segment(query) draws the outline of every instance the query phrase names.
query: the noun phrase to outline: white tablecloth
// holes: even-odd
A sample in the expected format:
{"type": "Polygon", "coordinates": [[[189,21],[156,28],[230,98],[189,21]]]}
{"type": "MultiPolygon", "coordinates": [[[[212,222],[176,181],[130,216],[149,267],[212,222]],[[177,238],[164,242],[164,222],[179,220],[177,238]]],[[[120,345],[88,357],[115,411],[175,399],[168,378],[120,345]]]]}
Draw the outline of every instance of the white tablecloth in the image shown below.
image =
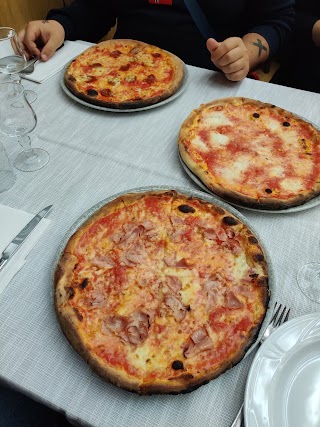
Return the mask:
{"type": "MultiPolygon", "coordinates": [[[[49,216],[51,223],[29,255],[25,265],[0,296],[0,379],[47,405],[66,413],[68,417],[93,426],[128,427],[229,427],[243,399],[246,380],[253,354],[217,379],[189,394],[174,396],[137,396],[100,380],[70,346],[61,331],[54,312],[52,294],[52,271],[56,254],[62,239],[69,228],[80,215],[97,202],[116,193],[134,188],[157,185],[198,189],[185,173],[179,162],[177,148],[177,137],[181,124],[191,111],[202,103],[226,96],[244,96],[275,104],[305,117],[320,126],[320,95],[247,79],[240,83],[228,82],[221,74],[188,66],[190,79],[188,87],[179,98],[161,107],[138,113],[110,113],[85,107],[68,98],[59,85],[60,76],[56,75],[40,85],[25,81],[24,86],[35,90],[39,95],[33,106],[38,118],[38,125],[32,133],[33,146],[43,147],[51,154],[50,163],[40,171],[31,173],[17,172],[17,182],[10,190],[0,195],[0,203],[30,212],[35,212],[50,204],[55,205],[49,216]]],[[[296,280],[297,271],[302,264],[320,259],[320,206],[309,210],[288,214],[271,214],[240,210],[260,235],[271,258],[274,271],[273,295],[275,299],[291,307],[291,317],[320,310],[320,306],[309,301],[299,289],[296,280]]],[[[16,140],[0,136],[11,160],[19,150],[16,140]]]]}

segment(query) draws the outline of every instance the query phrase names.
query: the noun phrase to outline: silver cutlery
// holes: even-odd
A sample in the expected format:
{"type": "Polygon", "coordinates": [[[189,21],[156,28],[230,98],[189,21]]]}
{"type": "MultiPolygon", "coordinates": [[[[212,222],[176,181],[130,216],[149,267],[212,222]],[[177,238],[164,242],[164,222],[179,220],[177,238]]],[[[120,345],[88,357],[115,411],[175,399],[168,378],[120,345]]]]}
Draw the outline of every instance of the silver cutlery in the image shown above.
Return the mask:
{"type": "Polygon", "coordinates": [[[35,58],[33,58],[27,62],[25,67],[24,69],[20,71],[20,73],[25,74],[30,74],[34,71],[35,63],[39,60],[36,56],[35,58]]]}
{"type": "Polygon", "coordinates": [[[45,208],[32,218],[28,223],[15,237],[4,250],[0,259],[0,270],[5,266],[10,259],[19,248],[36,226],[48,213],[52,209],[52,205],[45,208]]]}
{"type": "MultiPolygon", "coordinates": [[[[282,309],[282,305],[276,302],[274,306],[274,313],[267,328],[266,329],[258,345],[261,345],[270,335],[275,329],[288,320],[290,311],[285,305],[282,309]]],[[[244,405],[243,402],[231,426],[232,427],[244,427],[243,407],[244,405]]]]}

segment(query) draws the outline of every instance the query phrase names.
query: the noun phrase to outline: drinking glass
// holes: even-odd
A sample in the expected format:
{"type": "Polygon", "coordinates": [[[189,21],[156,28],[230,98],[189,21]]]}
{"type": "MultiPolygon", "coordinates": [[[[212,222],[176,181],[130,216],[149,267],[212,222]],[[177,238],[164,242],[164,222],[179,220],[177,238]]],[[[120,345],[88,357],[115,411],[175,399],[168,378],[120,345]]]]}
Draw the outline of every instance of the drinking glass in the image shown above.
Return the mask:
{"type": "Polygon", "coordinates": [[[0,131],[5,134],[11,137],[16,137],[23,150],[16,158],[13,163],[16,168],[23,171],[34,171],[42,168],[49,162],[49,154],[45,150],[37,148],[31,148],[31,140],[28,134],[36,127],[37,121],[36,114],[28,102],[22,84],[15,82],[5,82],[0,84],[0,131]]]}
{"type": "Polygon", "coordinates": [[[7,190],[12,187],[16,180],[16,177],[13,171],[11,166],[6,152],[3,146],[0,141],[0,193],[7,190]]]}
{"type": "MultiPolygon", "coordinates": [[[[12,81],[16,81],[20,83],[21,79],[19,74],[23,69],[27,67],[27,60],[20,45],[16,31],[12,28],[8,27],[0,27],[0,72],[9,75],[12,81]]],[[[25,90],[29,102],[32,103],[37,97],[36,92],[29,90],[25,90]]]]}
{"type": "Polygon", "coordinates": [[[311,300],[317,303],[320,303],[320,263],[316,262],[311,262],[302,266],[299,270],[297,276],[298,285],[300,289],[304,294],[306,296],[311,300]]]}

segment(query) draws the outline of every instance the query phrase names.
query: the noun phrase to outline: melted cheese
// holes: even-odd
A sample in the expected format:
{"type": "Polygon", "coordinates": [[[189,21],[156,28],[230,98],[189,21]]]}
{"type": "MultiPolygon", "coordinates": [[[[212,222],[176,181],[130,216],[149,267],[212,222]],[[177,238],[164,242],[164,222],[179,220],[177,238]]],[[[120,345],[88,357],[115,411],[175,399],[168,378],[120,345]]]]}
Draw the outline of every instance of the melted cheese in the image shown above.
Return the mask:
{"type": "Polygon", "coordinates": [[[208,127],[225,126],[232,126],[233,124],[226,115],[223,111],[219,111],[214,113],[215,114],[211,114],[209,109],[209,112],[204,116],[205,126],[208,127]]]}
{"type": "Polygon", "coordinates": [[[193,140],[193,144],[196,149],[205,153],[205,152],[209,152],[210,149],[207,146],[202,140],[199,136],[196,136],[193,140]]]}
{"type": "Polygon", "coordinates": [[[225,146],[229,143],[230,139],[227,135],[223,135],[218,133],[211,132],[209,142],[211,146],[217,147],[221,146],[225,146]]]}

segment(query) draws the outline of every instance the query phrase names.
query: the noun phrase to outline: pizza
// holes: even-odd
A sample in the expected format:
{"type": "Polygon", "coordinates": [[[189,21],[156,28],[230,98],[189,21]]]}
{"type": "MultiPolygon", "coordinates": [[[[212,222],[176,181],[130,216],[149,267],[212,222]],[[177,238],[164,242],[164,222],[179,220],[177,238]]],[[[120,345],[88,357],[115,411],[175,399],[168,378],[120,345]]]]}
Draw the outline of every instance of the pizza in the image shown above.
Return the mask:
{"type": "Polygon", "coordinates": [[[66,86],[75,96],[84,100],[89,103],[104,107],[118,109],[128,109],[144,107],[155,104],[170,97],[178,90],[182,83],[184,72],[184,64],[180,59],[171,53],[160,48],[140,41],[125,39],[113,39],[102,42],[87,49],[72,61],[68,66],[64,75],[64,81],[66,86]]]}
{"type": "Polygon", "coordinates": [[[226,209],[197,197],[189,196],[175,190],[158,190],[124,194],[105,204],[80,226],[70,238],[60,256],[55,275],[55,308],[63,332],[76,351],[83,357],[98,375],[121,388],[141,394],[175,394],[189,392],[208,382],[240,361],[256,338],[266,313],[269,299],[268,265],[263,248],[250,228],[226,209]]]}
{"type": "Polygon", "coordinates": [[[220,99],[202,105],[193,111],[182,124],[178,140],[179,152],[184,163],[191,172],[211,191],[229,202],[246,207],[267,210],[277,210],[286,209],[303,204],[320,193],[320,134],[319,129],[298,116],[279,107],[251,99],[236,97],[220,99]]]}

